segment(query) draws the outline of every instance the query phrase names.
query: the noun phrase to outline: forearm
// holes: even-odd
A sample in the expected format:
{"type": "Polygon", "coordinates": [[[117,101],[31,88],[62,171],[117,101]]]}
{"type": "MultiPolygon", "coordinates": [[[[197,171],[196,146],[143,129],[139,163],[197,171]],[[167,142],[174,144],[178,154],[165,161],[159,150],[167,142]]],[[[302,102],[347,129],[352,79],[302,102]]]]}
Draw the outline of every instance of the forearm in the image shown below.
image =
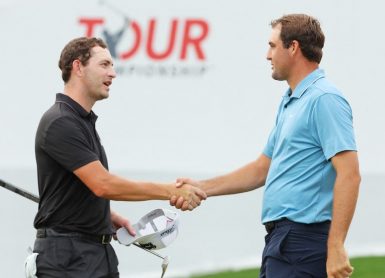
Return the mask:
{"type": "Polygon", "coordinates": [[[260,187],[264,185],[270,164],[270,159],[262,155],[258,160],[252,162],[228,174],[211,179],[207,180],[201,181],[201,188],[205,191],[208,196],[214,196],[232,194],[240,193],[250,191],[260,187]]]}
{"type": "Polygon", "coordinates": [[[116,227],[115,223],[119,221],[121,218],[121,217],[118,213],[111,209],[110,210],[110,214],[111,220],[114,226],[116,227]]]}
{"type": "Polygon", "coordinates": [[[173,187],[171,184],[165,184],[150,182],[136,181],[125,179],[121,177],[111,174],[98,181],[100,183],[94,193],[98,196],[104,198],[112,200],[123,201],[133,201],[156,200],[169,200],[173,193],[172,191],[173,187]]]}
{"type": "Polygon", "coordinates": [[[171,184],[164,184],[149,182],[141,182],[130,180],[114,175],[107,171],[99,161],[94,161],[75,170],[74,173],[96,196],[112,200],[138,201],[149,200],[166,200],[175,194],[175,187],[171,184]]]}
{"type": "Polygon", "coordinates": [[[329,248],[331,248],[343,245],[354,213],[357,201],[359,189],[360,179],[358,172],[356,173],[351,173],[343,175],[337,175],[335,183],[334,193],[333,208],[333,212],[331,226],[329,234],[328,243],[329,248]]]}

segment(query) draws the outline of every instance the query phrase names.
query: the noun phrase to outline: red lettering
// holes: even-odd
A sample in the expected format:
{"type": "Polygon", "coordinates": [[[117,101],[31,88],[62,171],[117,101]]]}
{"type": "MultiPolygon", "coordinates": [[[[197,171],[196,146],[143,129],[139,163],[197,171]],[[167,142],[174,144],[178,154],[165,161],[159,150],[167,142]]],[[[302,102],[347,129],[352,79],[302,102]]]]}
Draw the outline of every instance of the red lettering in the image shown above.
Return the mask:
{"type": "MultiPolygon", "coordinates": [[[[127,27],[130,30],[132,30],[131,42],[127,49],[119,54],[119,58],[122,60],[126,60],[135,56],[139,50],[141,46],[145,44],[145,51],[149,59],[156,60],[163,60],[169,58],[176,49],[177,40],[176,42],[178,27],[183,33],[181,37],[180,60],[186,60],[193,51],[198,60],[205,60],[205,54],[202,46],[204,41],[208,35],[209,29],[208,23],[202,19],[186,19],[184,26],[184,28],[179,28],[179,23],[183,23],[178,19],[172,19],[170,25],[168,36],[163,49],[156,48],[156,34],[163,36],[165,32],[159,32],[159,28],[157,29],[158,22],[156,18],[151,18],[148,23],[147,36],[143,41],[142,28],[136,21],[131,21],[127,27]]],[[[94,18],[80,18],[78,21],[79,24],[85,27],[85,36],[90,37],[95,36],[96,28],[101,25],[105,24],[105,19],[100,17],[96,17],[94,18]]],[[[119,44],[120,39],[114,43],[114,47],[119,44]]]]}
{"type": "Polygon", "coordinates": [[[131,25],[134,32],[134,42],[132,48],[123,53],[120,54],[120,58],[123,60],[129,59],[129,58],[135,54],[138,49],[140,45],[141,39],[141,31],[139,26],[135,21],[131,21],[130,27],[131,25]]]}
{"type": "Polygon", "coordinates": [[[149,58],[156,60],[161,60],[167,58],[172,52],[175,45],[175,40],[178,23],[177,19],[172,20],[171,27],[168,44],[166,48],[167,49],[162,52],[155,53],[154,48],[154,40],[155,26],[156,22],[155,19],[151,19],[149,23],[149,27],[148,34],[146,49],[149,58]]]}
{"type": "Polygon", "coordinates": [[[184,30],[184,35],[182,43],[181,54],[180,56],[181,60],[185,60],[187,56],[187,52],[188,46],[190,46],[194,48],[198,59],[200,60],[204,60],[205,56],[201,46],[202,41],[205,39],[208,33],[208,23],[202,20],[186,20],[186,22],[184,30]],[[201,32],[197,37],[193,37],[191,32],[193,28],[200,28],[201,32]]]}
{"type": "Polygon", "coordinates": [[[104,19],[102,18],[80,18],[79,20],[79,24],[85,24],[86,26],[86,36],[89,37],[93,37],[94,29],[94,28],[96,25],[100,25],[104,23],[104,19]]]}

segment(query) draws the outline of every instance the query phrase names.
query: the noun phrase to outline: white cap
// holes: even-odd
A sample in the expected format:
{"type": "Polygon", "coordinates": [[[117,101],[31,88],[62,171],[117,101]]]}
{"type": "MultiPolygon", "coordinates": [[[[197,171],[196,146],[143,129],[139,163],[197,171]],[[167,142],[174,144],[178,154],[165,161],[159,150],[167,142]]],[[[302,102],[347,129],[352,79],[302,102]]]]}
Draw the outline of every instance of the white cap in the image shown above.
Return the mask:
{"type": "Polygon", "coordinates": [[[129,234],[127,230],[123,227],[117,230],[117,238],[120,244],[129,245],[135,242],[147,249],[158,249],[165,248],[174,241],[177,236],[178,232],[178,228],[179,222],[177,213],[167,209],[156,209],[143,216],[136,224],[132,225],[136,232],[136,236],[134,237],[129,234]]]}

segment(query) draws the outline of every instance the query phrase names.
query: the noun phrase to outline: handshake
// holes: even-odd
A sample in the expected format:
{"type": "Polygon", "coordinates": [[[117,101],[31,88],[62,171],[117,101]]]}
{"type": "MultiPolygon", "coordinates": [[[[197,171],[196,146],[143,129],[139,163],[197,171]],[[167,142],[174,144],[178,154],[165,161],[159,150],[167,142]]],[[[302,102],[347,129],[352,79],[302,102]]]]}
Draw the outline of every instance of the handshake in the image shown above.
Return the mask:
{"type": "Polygon", "coordinates": [[[170,200],[170,205],[182,210],[183,211],[187,210],[191,211],[197,207],[201,204],[202,200],[206,200],[207,196],[206,192],[202,188],[201,183],[187,178],[178,178],[173,186],[171,195],[170,200]]]}

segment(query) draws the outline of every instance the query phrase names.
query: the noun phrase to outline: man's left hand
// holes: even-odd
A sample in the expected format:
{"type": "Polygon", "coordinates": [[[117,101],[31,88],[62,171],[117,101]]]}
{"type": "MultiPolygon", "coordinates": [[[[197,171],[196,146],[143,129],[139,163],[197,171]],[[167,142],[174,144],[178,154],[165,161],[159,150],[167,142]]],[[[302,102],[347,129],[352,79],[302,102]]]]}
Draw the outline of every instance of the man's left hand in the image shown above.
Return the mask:
{"type": "Polygon", "coordinates": [[[130,223],[128,219],[119,214],[114,211],[111,210],[111,219],[115,229],[118,229],[122,227],[126,228],[130,235],[135,236],[136,234],[136,233],[133,227],[130,223]]]}
{"type": "Polygon", "coordinates": [[[335,246],[328,248],[327,265],[327,270],[328,278],[346,278],[351,276],[353,272],[353,268],[350,264],[349,258],[345,249],[343,245],[339,247],[335,246]]]}

